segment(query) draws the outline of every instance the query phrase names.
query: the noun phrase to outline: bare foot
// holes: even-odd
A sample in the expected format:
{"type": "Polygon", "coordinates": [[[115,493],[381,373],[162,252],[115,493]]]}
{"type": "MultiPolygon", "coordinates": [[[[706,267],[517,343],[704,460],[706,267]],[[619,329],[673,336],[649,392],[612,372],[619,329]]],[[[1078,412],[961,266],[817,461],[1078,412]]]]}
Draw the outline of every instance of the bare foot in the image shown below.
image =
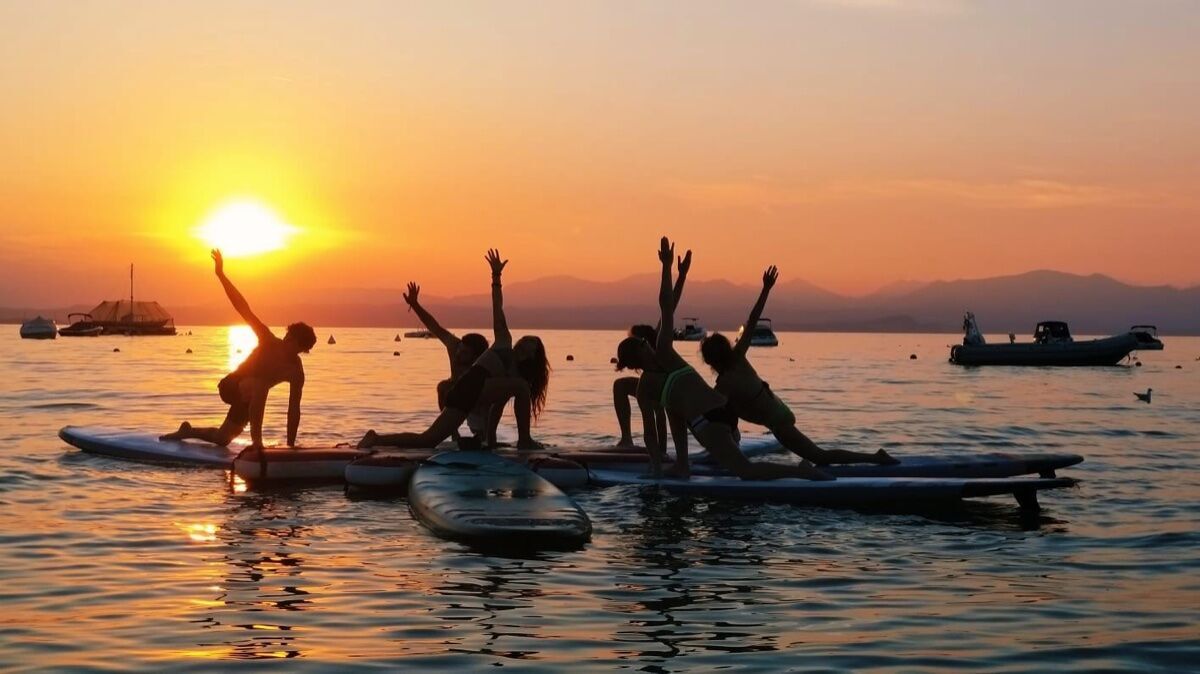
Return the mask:
{"type": "Polygon", "coordinates": [[[613,447],[620,448],[635,448],[636,446],[632,438],[621,438],[613,447]]]}
{"type": "Polygon", "coordinates": [[[667,466],[663,471],[663,476],[665,477],[686,480],[690,479],[690,468],[676,465],[667,466]]]}
{"type": "Polygon", "coordinates": [[[902,462],[893,457],[881,448],[874,455],[874,463],[881,465],[896,465],[902,462]]]}
{"type": "Polygon", "coordinates": [[[531,438],[525,438],[518,441],[516,446],[518,450],[537,450],[546,448],[543,444],[531,438]]]}
{"type": "Polygon", "coordinates": [[[356,446],[356,448],[363,449],[373,448],[379,435],[372,429],[367,431],[356,446]]]}
{"type": "Polygon", "coordinates": [[[183,421],[176,432],[166,434],[159,436],[159,441],[164,441],[179,440],[183,438],[193,430],[189,422],[183,421]]]}
{"type": "Polygon", "coordinates": [[[836,478],[822,471],[805,459],[800,465],[803,472],[803,477],[810,480],[817,481],[828,481],[835,480],[836,478]]]}

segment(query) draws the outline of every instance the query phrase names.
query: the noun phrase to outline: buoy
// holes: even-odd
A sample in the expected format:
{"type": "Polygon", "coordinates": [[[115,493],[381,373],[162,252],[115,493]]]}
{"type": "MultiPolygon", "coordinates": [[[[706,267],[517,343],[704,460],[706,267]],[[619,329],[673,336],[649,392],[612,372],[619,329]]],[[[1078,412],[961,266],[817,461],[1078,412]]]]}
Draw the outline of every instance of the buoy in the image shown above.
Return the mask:
{"type": "Polygon", "coordinates": [[[789,362],[795,362],[795,359],[791,357],[789,357],[789,362]]]}
{"type": "Polygon", "coordinates": [[[616,357],[612,357],[611,359],[610,357],[610,364],[616,364],[618,363],[618,359],[616,357]]]}
{"type": "Polygon", "coordinates": [[[917,359],[917,355],[914,353],[915,354],[910,354],[910,359],[913,360],[917,359]]]}
{"type": "Polygon", "coordinates": [[[326,343],[331,345],[336,344],[336,341],[332,333],[326,343]]]}
{"type": "Polygon", "coordinates": [[[400,352],[398,351],[394,351],[393,354],[393,356],[400,356],[400,352]]]}
{"type": "Polygon", "coordinates": [[[192,335],[192,331],[189,330],[187,333],[188,336],[191,336],[192,335]]]}
{"type": "Polygon", "coordinates": [[[401,340],[401,336],[397,333],[394,338],[395,343],[396,342],[400,342],[401,340]]]}
{"type": "Polygon", "coordinates": [[[1182,369],[1182,367],[1181,365],[1177,365],[1176,364],[1175,369],[1182,369]]]}
{"type": "Polygon", "coordinates": [[[120,349],[118,348],[114,348],[113,351],[115,353],[120,352],[120,349]]]}
{"type": "Polygon", "coordinates": [[[1139,361],[1135,362],[1135,364],[1136,367],[1141,367],[1142,365],[1143,364],[1139,361]]]}
{"type": "Polygon", "coordinates": [[[566,360],[569,361],[574,361],[574,356],[570,354],[569,353],[566,357],[566,360]]]}
{"type": "Polygon", "coordinates": [[[187,348],[189,349],[186,349],[186,353],[188,354],[192,354],[193,352],[191,348],[187,348]]]}

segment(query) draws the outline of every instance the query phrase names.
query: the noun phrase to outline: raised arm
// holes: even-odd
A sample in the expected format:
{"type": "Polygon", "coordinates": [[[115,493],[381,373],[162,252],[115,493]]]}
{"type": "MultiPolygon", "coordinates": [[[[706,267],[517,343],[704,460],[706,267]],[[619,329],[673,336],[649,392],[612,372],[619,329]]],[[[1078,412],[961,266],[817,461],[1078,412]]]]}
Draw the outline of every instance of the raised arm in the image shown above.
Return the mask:
{"type": "Polygon", "coordinates": [[[448,348],[455,348],[459,341],[457,337],[441,326],[428,311],[423,308],[419,302],[420,287],[414,282],[408,282],[407,291],[403,296],[410,309],[415,312],[425,327],[448,348]]]}
{"type": "Polygon", "coordinates": [[[671,266],[675,259],[673,245],[664,235],[661,239],[658,253],[662,269],[659,298],[661,316],[656,345],[656,351],[673,350],[673,330],[674,296],[672,285],[672,275],[671,266]]]}
{"type": "MultiPolygon", "coordinates": [[[[678,272],[678,276],[674,284],[673,297],[673,307],[677,310],[681,298],[686,277],[690,268],[692,252],[688,250],[683,257],[677,258],[678,272]]],[[[661,327],[661,321],[655,328],[657,334],[661,327]]]]}
{"type": "Polygon", "coordinates": [[[501,347],[510,347],[512,343],[512,337],[507,324],[503,309],[503,298],[501,280],[502,272],[508,261],[500,259],[499,251],[495,249],[489,249],[486,258],[491,268],[492,274],[492,282],[491,286],[492,296],[494,331],[494,346],[501,347]]]}
{"type": "Polygon", "coordinates": [[[763,273],[763,287],[757,300],[750,313],[741,335],[734,348],[735,353],[742,356],[746,354],[750,345],[753,332],[765,307],[770,290],[776,283],[778,276],[777,268],[773,264],[763,273]]]}
{"type": "Polygon", "coordinates": [[[241,317],[253,330],[261,341],[268,335],[272,334],[269,329],[252,311],[247,301],[227,277],[223,270],[223,257],[219,249],[213,249],[211,253],[215,266],[215,272],[223,287],[232,305],[241,317]]]}

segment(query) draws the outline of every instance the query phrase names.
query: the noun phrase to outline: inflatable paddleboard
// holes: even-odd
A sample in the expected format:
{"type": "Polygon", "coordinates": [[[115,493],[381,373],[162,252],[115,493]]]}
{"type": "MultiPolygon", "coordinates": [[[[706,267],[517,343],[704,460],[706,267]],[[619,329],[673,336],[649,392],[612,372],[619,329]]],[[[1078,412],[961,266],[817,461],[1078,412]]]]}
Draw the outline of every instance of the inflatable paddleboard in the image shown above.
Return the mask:
{"type": "Polygon", "coordinates": [[[59,432],[59,436],[63,441],[88,453],[141,462],[190,465],[220,468],[228,468],[246,443],[240,442],[225,448],[195,440],[173,441],[160,441],[155,434],[101,427],[65,426],[59,432]]]}
{"type": "Polygon", "coordinates": [[[1065,453],[987,453],[977,454],[893,456],[901,462],[895,465],[849,464],[822,466],[821,470],[838,477],[911,477],[982,478],[1000,478],[1031,474],[1036,474],[1044,478],[1056,477],[1056,470],[1081,463],[1083,459],[1081,455],[1065,453]]]}
{"type": "Polygon", "coordinates": [[[349,447],[319,448],[268,448],[260,449],[248,447],[241,451],[232,462],[233,472],[248,483],[273,483],[327,481],[342,481],[347,464],[360,457],[366,456],[367,452],[349,447]]]}
{"type": "Polygon", "coordinates": [[[410,507],[417,520],[440,536],[477,545],[509,547],[577,547],[590,538],[592,528],[589,518],[573,501],[547,480],[524,466],[491,453],[459,451],[436,454],[416,469],[411,479],[408,495],[410,507]]]}
{"type": "Polygon", "coordinates": [[[640,476],[628,472],[593,469],[590,473],[594,484],[605,487],[622,485],[655,486],[677,493],[727,499],[781,502],[807,505],[853,507],[886,507],[901,508],[941,502],[952,502],[967,498],[1007,494],[1013,494],[1022,508],[1035,510],[1039,508],[1036,494],[1040,490],[1073,486],[1077,482],[1064,478],[961,479],[957,478],[888,478],[884,477],[842,478],[830,481],[815,481],[793,478],[765,481],[742,480],[731,476],[694,476],[690,479],[664,478],[658,479],[640,476]]]}
{"type": "MultiPolygon", "coordinates": [[[[421,450],[404,451],[386,451],[356,458],[344,468],[344,478],[348,486],[364,490],[385,491],[394,494],[406,494],[411,476],[416,467],[431,455],[426,451],[423,456],[421,450]]],[[[560,489],[573,489],[587,486],[590,482],[587,470],[581,463],[562,457],[538,453],[523,455],[511,452],[501,452],[501,456],[522,464],[548,480],[560,489]]]]}

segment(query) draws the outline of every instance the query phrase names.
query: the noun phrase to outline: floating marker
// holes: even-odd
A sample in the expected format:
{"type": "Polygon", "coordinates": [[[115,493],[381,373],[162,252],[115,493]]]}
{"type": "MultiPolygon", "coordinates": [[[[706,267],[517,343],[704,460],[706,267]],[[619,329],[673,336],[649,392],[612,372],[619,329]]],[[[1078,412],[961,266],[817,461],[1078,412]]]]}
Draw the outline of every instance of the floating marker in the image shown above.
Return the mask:
{"type": "Polygon", "coordinates": [[[574,356],[570,354],[569,353],[566,357],[566,360],[569,361],[574,361],[574,356]]]}
{"type": "Polygon", "coordinates": [[[917,359],[917,355],[914,353],[912,354],[910,354],[910,360],[914,360],[917,359]]]}
{"type": "Polygon", "coordinates": [[[113,351],[115,353],[120,352],[120,349],[118,348],[114,348],[113,351]]]}
{"type": "Polygon", "coordinates": [[[394,351],[393,354],[393,356],[400,356],[400,352],[398,351],[394,351]]]}
{"type": "Polygon", "coordinates": [[[396,342],[400,342],[401,340],[401,336],[397,333],[394,338],[395,343],[396,342]]]}
{"type": "Polygon", "coordinates": [[[1136,367],[1141,367],[1142,365],[1143,364],[1139,361],[1135,362],[1135,364],[1136,367]]]}
{"type": "Polygon", "coordinates": [[[193,352],[191,348],[187,348],[185,353],[190,354],[194,353],[193,352]]]}
{"type": "Polygon", "coordinates": [[[331,345],[336,344],[336,341],[332,333],[326,343],[331,345]]]}
{"type": "Polygon", "coordinates": [[[615,357],[611,357],[613,358],[610,358],[610,364],[616,364],[618,361],[619,360],[615,357]]]}
{"type": "Polygon", "coordinates": [[[1182,367],[1181,365],[1177,365],[1176,364],[1175,369],[1182,369],[1182,367]]]}

